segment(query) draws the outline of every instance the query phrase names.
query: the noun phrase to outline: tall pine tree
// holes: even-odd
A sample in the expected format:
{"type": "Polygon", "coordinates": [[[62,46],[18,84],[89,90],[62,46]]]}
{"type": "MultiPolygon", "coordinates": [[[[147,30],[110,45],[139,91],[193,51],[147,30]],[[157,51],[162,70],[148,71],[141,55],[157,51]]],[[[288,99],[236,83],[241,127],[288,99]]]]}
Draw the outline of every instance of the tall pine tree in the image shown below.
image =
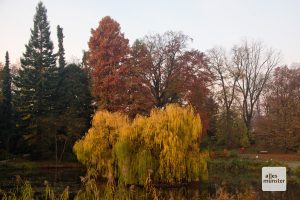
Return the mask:
{"type": "Polygon", "coordinates": [[[16,109],[20,118],[18,125],[24,134],[24,138],[33,148],[33,153],[40,153],[49,150],[51,143],[51,130],[46,117],[52,116],[55,108],[55,95],[57,84],[57,77],[56,56],[53,52],[53,43],[50,39],[50,27],[47,18],[47,11],[42,2],[39,2],[36,8],[36,13],[34,17],[34,24],[28,44],[26,46],[25,44],[26,50],[21,59],[21,68],[18,72],[18,74],[15,79],[16,91],[16,109]]]}
{"type": "Polygon", "coordinates": [[[59,67],[60,69],[64,68],[66,64],[65,59],[65,51],[63,45],[63,39],[64,37],[63,32],[63,28],[61,28],[58,24],[57,29],[58,45],[58,59],[59,67]]]}
{"type": "Polygon", "coordinates": [[[12,133],[12,102],[11,79],[9,55],[7,51],[6,53],[5,60],[5,66],[4,66],[2,74],[3,78],[2,88],[3,100],[1,107],[1,116],[0,129],[1,135],[0,142],[2,143],[0,146],[4,147],[8,152],[9,150],[9,141],[11,137],[12,133]]]}
{"type": "Polygon", "coordinates": [[[63,113],[65,108],[64,101],[63,97],[66,92],[65,89],[66,89],[64,85],[62,84],[64,77],[64,69],[66,64],[64,54],[65,56],[65,52],[63,44],[63,40],[64,36],[63,34],[63,30],[58,24],[57,29],[58,47],[58,54],[57,52],[59,70],[58,73],[57,82],[58,80],[58,85],[56,93],[56,104],[55,109],[56,107],[57,114],[59,114],[63,113]]]}

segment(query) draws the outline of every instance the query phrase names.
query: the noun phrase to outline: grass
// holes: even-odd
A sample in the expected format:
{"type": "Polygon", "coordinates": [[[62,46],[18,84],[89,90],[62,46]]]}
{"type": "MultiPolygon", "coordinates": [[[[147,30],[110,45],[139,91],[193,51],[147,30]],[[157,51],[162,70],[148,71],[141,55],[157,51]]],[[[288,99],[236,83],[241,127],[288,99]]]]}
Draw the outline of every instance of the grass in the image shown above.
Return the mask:
{"type": "Polygon", "coordinates": [[[245,159],[241,159],[237,157],[230,157],[228,158],[220,158],[209,160],[208,163],[209,174],[218,174],[219,172],[224,173],[228,173],[237,174],[243,172],[243,173],[252,172],[256,172],[260,173],[262,167],[271,166],[286,166],[282,163],[277,161],[265,161],[255,160],[245,159]]]}
{"type": "Polygon", "coordinates": [[[254,191],[252,190],[247,190],[244,192],[237,191],[235,194],[232,194],[225,191],[224,190],[223,188],[220,188],[214,196],[208,198],[208,200],[256,200],[257,198],[254,191]]]}
{"type": "Polygon", "coordinates": [[[68,200],[69,198],[69,189],[67,186],[65,189],[61,194],[57,195],[46,180],[44,183],[45,186],[44,193],[42,194],[37,195],[37,194],[33,189],[30,182],[28,181],[23,181],[19,176],[16,180],[16,187],[9,191],[5,191],[0,189],[0,199],[3,200],[23,200],[42,199],[40,198],[47,200],[68,200]]]}
{"type": "Polygon", "coordinates": [[[55,161],[32,161],[21,159],[16,159],[18,160],[14,160],[0,161],[0,170],[7,169],[13,169],[32,170],[36,169],[53,168],[81,168],[82,166],[80,163],[76,162],[65,162],[57,163],[57,165],[55,161]]]}

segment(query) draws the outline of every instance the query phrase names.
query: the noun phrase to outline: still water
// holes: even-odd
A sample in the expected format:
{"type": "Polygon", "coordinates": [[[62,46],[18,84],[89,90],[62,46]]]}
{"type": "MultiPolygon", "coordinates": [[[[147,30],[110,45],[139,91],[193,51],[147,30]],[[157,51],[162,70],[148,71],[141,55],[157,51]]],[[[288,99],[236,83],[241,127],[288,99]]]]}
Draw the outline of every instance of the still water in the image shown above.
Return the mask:
{"type": "MultiPolygon", "coordinates": [[[[271,200],[275,199],[282,200],[300,200],[300,185],[294,181],[288,180],[287,191],[285,192],[262,192],[261,189],[260,174],[237,174],[233,175],[227,174],[220,174],[218,175],[211,175],[208,184],[194,183],[180,187],[173,188],[165,187],[156,189],[158,197],[161,199],[206,199],[210,196],[213,196],[220,187],[224,188],[227,192],[234,193],[238,190],[243,192],[247,189],[252,189],[255,193],[257,199],[266,200],[271,200]]],[[[72,168],[68,169],[50,169],[28,170],[19,170],[1,169],[0,174],[0,188],[8,191],[12,189],[16,186],[16,175],[21,176],[23,180],[27,180],[31,182],[33,188],[37,193],[41,193],[44,189],[44,181],[47,180],[56,192],[62,192],[66,186],[70,186],[70,197],[74,196],[79,189],[80,191],[81,183],[80,176],[84,176],[86,170],[79,168],[72,168]]],[[[132,199],[147,199],[148,196],[143,188],[136,187],[126,189],[126,196],[132,199]]],[[[99,188],[104,191],[106,184],[99,184],[99,188]]]]}

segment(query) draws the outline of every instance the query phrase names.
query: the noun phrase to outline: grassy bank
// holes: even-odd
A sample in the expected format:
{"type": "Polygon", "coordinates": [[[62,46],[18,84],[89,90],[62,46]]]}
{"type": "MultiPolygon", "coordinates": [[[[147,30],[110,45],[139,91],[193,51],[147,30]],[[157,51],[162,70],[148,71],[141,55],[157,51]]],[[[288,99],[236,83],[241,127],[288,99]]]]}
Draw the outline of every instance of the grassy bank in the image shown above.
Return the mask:
{"type": "Polygon", "coordinates": [[[58,168],[83,168],[83,166],[78,162],[60,162],[56,163],[55,160],[39,161],[31,161],[23,159],[18,159],[14,160],[8,160],[0,161],[0,170],[3,169],[19,169],[30,170],[39,169],[58,168]]]}
{"type": "Polygon", "coordinates": [[[219,158],[215,159],[212,159],[208,161],[209,174],[218,174],[219,172],[223,173],[238,174],[242,172],[245,173],[251,173],[255,172],[260,173],[262,168],[262,167],[273,166],[285,166],[282,162],[274,161],[267,161],[255,160],[236,158],[219,158]]]}

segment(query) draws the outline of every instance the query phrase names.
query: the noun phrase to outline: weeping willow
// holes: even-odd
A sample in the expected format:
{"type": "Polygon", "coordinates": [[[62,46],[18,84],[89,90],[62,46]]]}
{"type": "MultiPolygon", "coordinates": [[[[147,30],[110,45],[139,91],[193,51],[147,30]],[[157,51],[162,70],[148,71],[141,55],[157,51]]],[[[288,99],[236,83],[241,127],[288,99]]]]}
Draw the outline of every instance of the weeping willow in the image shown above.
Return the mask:
{"type": "Polygon", "coordinates": [[[106,111],[101,111],[97,112],[92,121],[92,126],[86,135],[74,145],[74,151],[77,156],[78,160],[87,166],[88,170],[96,170],[99,176],[108,178],[113,177],[126,184],[144,184],[150,177],[154,182],[175,183],[205,180],[207,179],[207,162],[208,154],[200,151],[200,140],[202,132],[201,120],[199,114],[195,113],[192,107],[188,106],[183,108],[175,104],[170,104],[164,109],[154,109],[151,113],[149,117],[137,116],[131,123],[126,116],[120,113],[110,113],[106,111]]]}

